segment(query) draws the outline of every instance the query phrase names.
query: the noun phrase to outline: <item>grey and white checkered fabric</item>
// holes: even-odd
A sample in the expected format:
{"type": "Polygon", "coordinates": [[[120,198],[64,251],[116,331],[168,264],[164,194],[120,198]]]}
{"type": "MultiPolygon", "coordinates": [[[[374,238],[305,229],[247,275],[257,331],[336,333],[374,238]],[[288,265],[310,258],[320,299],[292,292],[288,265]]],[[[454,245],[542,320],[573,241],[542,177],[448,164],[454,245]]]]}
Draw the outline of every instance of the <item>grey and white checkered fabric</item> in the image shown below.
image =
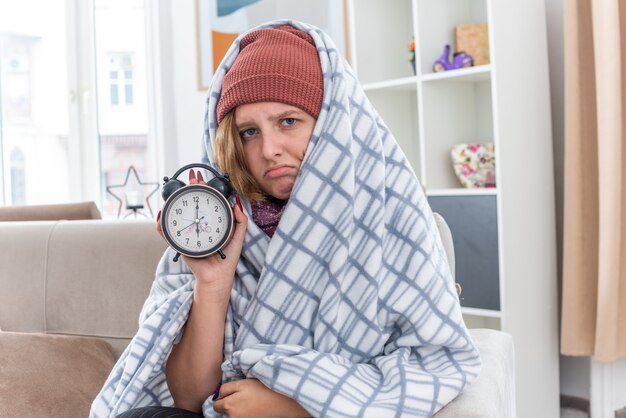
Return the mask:
{"type": "MultiPolygon", "coordinates": [[[[317,28],[299,22],[280,20],[260,27],[273,26],[288,23],[309,33],[316,43],[324,75],[324,103],[293,191],[273,239],[249,220],[242,257],[239,263],[227,317],[224,371],[224,381],[247,377],[259,379],[269,388],[295,399],[315,417],[429,417],[451,400],[480,372],[480,357],[464,325],[446,257],[431,210],[412,169],[387,127],[370,104],[352,71],[328,36],[317,28]]],[[[194,280],[184,263],[172,263],[173,252],[167,251],[158,267],[157,276],[141,315],[139,332],[118,362],[92,408],[92,417],[110,417],[129,408],[152,404],[171,405],[172,401],[164,380],[164,366],[172,346],[185,323],[191,303],[194,280]]],[[[209,94],[205,136],[209,162],[213,162],[211,150],[216,128],[215,110],[223,78],[238,54],[239,40],[235,41],[216,73],[209,94]]],[[[210,397],[203,405],[204,416],[215,417],[210,397]]]]}

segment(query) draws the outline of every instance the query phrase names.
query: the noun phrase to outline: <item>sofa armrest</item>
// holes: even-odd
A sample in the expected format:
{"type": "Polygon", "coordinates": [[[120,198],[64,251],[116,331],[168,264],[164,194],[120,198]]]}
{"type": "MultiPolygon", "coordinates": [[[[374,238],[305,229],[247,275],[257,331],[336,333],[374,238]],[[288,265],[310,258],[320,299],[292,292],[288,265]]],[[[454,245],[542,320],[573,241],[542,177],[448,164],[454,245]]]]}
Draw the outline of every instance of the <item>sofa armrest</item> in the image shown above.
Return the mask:
{"type": "Polygon", "coordinates": [[[58,204],[15,206],[0,207],[0,221],[33,221],[56,220],[72,220],[95,219],[101,219],[101,214],[94,201],[84,202],[58,204]]]}
{"type": "Polygon", "coordinates": [[[470,333],[480,352],[482,360],[482,370],[478,377],[456,398],[437,413],[434,417],[439,418],[515,418],[515,393],[514,350],[512,336],[504,332],[490,329],[471,329],[470,333]]]}

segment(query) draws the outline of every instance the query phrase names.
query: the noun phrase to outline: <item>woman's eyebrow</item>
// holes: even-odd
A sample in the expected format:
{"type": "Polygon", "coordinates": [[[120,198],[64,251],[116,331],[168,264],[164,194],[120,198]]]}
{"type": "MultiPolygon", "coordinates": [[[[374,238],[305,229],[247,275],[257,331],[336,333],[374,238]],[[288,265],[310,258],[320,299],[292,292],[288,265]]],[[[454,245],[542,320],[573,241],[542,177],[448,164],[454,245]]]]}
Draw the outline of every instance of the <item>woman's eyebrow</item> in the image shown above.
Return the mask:
{"type": "Polygon", "coordinates": [[[242,127],[247,126],[253,125],[256,123],[252,120],[245,119],[240,121],[235,121],[235,126],[237,129],[241,129],[242,127]]]}
{"type": "MultiPolygon", "coordinates": [[[[300,115],[305,112],[297,109],[290,109],[275,115],[270,116],[270,120],[278,120],[294,116],[300,115]]],[[[253,120],[244,119],[240,121],[235,120],[235,125],[239,130],[243,126],[254,124],[253,120]]]]}
{"type": "Polygon", "coordinates": [[[288,110],[280,113],[272,117],[272,119],[277,120],[289,117],[293,115],[297,115],[303,113],[303,111],[292,109],[293,110],[288,110]]]}

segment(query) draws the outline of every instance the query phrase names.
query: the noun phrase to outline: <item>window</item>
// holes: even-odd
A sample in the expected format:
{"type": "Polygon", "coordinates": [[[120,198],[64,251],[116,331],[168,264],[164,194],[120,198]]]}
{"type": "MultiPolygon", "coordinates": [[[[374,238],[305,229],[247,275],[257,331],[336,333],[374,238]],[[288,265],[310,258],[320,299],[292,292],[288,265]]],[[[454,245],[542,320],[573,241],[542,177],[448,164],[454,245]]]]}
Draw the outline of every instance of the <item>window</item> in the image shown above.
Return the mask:
{"type": "Polygon", "coordinates": [[[122,102],[126,105],[133,105],[133,76],[132,57],[131,53],[109,53],[109,61],[111,68],[109,72],[110,100],[110,104],[113,106],[117,106],[122,102]],[[124,100],[119,100],[121,96],[124,100]]]}
{"type": "Polygon", "coordinates": [[[132,73],[132,69],[128,69],[124,71],[125,99],[125,104],[128,105],[132,105],[133,103],[133,88],[132,73]]]}
{"type": "MultiPolygon", "coordinates": [[[[149,134],[144,0],[22,0],[18,1],[0,1],[0,205],[45,204],[95,199],[105,217],[117,217],[118,202],[106,192],[106,186],[123,183],[130,166],[134,166],[141,180],[147,182],[157,182],[156,146],[153,136],[149,134]]],[[[158,204],[156,193],[151,202],[152,209],[158,204]]]]}
{"type": "Polygon", "coordinates": [[[66,5],[64,0],[24,0],[17,2],[0,2],[0,145],[1,149],[0,174],[1,189],[0,204],[13,205],[58,203],[70,200],[70,160],[67,140],[69,131],[67,46],[66,41],[66,5]]]}
{"type": "Polygon", "coordinates": [[[26,205],[26,195],[24,169],[25,164],[24,157],[24,153],[19,148],[15,148],[11,153],[10,161],[11,160],[11,199],[14,205],[26,205]]]}
{"type": "Polygon", "coordinates": [[[12,35],[5,34],[3,37],[3,61],[4,72],[3,76],[4,106],[6,108],[5,121],[7,123],[14,124],[27,123],[31,121],[31,101],[30,97],[31,85],[30,58],[33,39],[26,36],[12,35]]]}
{"type": "MultiPolygon", "coordinates": [[[[134,166],[142,182],[157,182],[156,157],[156,148],[153,137],[148,133],[148,112],[144,0],[95,0],[96,67],[98,87],[98,126],[101,172],[103,186],[102,209],[103,217],[117,217],[119,202],[105,191],[107,186],[123,184],[130,166],[134,166]]],[[[158,194],[152,195],[151,208],[156,207],[158,194]]],[[[145,198],[149,194],[147,190],[139,190],[145,198]]]]}
{"type": "Polygon", "coordinates": [[[110,101],[111,105],[115,106],[119,104],[119,91],[118,72],[116,71],[111,71],[110,74],[110,101]]]}

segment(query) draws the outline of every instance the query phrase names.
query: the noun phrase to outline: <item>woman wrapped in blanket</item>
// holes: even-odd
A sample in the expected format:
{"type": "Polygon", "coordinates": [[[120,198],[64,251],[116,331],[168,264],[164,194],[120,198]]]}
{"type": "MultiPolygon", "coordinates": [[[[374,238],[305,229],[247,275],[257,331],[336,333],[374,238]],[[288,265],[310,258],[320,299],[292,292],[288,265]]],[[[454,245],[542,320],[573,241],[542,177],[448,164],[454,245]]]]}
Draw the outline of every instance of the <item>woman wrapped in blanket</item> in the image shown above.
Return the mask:
{"type": "MultiPolygon", "coordinates": [[[[151,416],[306,417],[429,417],[460,393],[479,372],[481,360],[463,322],[451,274],[433,216],[413,171],[385,124],[372,107],[351,70],[327,35],[317,28],[296,21],[278,21],[263,25],[238,37],[217,70],[209,92],[205,138],[208,162],[228,174],[244,205],[235,207],[236,229],[222,259],[214,256],[202,259],[183,258],[184,263],[173,263],[170,249],[158,265],[156,280],[141,315],[139,332],[123,354],[92,408],[92,416],[151,416]]],[[[204,180],[191,172],[191,183],[204,180]]]]}

